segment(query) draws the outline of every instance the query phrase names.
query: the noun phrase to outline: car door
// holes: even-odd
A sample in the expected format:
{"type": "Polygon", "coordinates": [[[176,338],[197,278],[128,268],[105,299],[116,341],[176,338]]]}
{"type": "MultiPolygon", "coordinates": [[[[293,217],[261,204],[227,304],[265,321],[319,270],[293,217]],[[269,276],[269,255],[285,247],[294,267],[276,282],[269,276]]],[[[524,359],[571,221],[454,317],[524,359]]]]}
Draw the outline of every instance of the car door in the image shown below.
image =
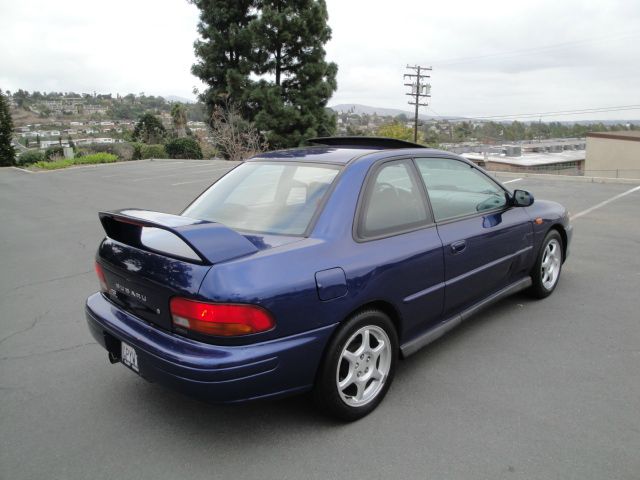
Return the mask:
{"type": "Polygon", "coordinates": [[[425,184],[439,235],[442,241],[445,267],[445,316],[460,311],[528,274],[526,270],[528,257],[532,254],[533,236],[532,224],[528,215],[522,208],[510,207],[506,190],[482,171],[467,162],[452,158],[416,158],[415,163],[425,184]]]}
{"type": "Polygon", "coordinates": [[[403,324],[401,341],[409,339],[440,320],[444,303],[444,265],[441,241],[431,214],[423,187],[411,159],[383,161],[374,167],[368,176],[358,208],[357,222],[354,226],[354,238],[360,244],[358,258],[351,258],[351,263],[363,271],[367,281],[367,291],[374,297],[361,300],[388,299],[399,310],[403,324]]]}

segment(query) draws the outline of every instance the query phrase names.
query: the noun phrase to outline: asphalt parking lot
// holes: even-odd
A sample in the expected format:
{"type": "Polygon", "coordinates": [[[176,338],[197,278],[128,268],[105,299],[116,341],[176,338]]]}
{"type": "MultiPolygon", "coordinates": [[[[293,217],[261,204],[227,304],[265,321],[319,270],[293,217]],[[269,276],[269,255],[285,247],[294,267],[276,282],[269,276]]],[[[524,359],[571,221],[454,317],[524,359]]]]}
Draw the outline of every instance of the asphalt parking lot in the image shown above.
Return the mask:
{"type": "Polygon", "coordinates": [[[354,424],[337,424],[316,413],[306,396],[234,407],[205,405],[140,379],[121,365],[109,365],[105,351],[93,342],[84,323],[84,299],[98,288],[92,261],[103,232],[97,218],[98,210],[137,207],[176,213],[233,164],[220,161],[171,161],[167,160],[85,167],[45,173],[32,173],[0,168],[0,479],[213,479],[416,478],[425,479],[640,479],[640,189],[615,199],[636,185],[612,183],[598,184],[552,179],[502,177],[510,188],[528,189],[537,197],[563,202],[576,217],[573,245],[555,294],[543,301],[534,301],[522,294],[503,301],[402,363],[386,400],[373,414],[354,424]]]}

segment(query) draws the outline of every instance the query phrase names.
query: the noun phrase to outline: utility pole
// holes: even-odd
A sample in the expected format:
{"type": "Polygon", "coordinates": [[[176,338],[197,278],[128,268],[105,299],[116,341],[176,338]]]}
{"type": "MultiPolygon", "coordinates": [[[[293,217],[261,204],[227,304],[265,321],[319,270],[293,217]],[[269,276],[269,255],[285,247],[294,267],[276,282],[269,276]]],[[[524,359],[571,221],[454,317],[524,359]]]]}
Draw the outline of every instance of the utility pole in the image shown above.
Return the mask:
{"type": "Polygon", "coordinates": [[[423,67],[419,65],[412,66],[407,65],[407,69],[416,72],[403,75],[406,82],[408,78],[408,83],[404,83],[405,86],[411,87],[410,92],[405,94],[413,98],[408,103],[415,106],[414,127],[414,142],[417,142],[418,122],[418,116],[419,106],[428,106],[428,103],[421,103],[421,99],[426,98],[430,98],[431,85],[425,82],[424,79],[431,78],[429,74],[421,73],[426,71],[430,72],[433,67],[423,67]]]}

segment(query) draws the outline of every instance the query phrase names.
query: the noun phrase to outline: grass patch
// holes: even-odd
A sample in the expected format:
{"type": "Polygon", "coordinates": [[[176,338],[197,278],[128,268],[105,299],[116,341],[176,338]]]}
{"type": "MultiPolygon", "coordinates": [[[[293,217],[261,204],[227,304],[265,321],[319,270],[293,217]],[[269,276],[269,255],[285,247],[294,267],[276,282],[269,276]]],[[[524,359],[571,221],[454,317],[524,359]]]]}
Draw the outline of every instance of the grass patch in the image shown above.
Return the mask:
{"type": "Polygon", "coordinates": [[[46,170],[52,170],[65,168],[76,165],[96,164],[107,163],[112,163],[117,161],[118,157],[115,155],[107,153],[97,153],[72,159],[62,159],[51,161],[40,161],[34,164],[35,167],[46,170]]]}

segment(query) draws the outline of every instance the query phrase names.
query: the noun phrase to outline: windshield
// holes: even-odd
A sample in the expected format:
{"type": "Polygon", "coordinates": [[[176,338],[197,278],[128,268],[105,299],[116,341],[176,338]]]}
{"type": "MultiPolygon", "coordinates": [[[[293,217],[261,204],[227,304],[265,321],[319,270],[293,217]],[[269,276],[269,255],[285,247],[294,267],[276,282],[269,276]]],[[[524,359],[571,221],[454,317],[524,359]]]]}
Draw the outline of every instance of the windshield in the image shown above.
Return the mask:
{"type": "Polygon", "coordinates": [[[304,234],[321,202],[340,169],[338,166],[319,164],[297,163],[248,162],[239,166],[210,187],[183,212],[184,216],[221,223],[231,228],[242,231],[261,233],[300,235],[304,234]]]}

